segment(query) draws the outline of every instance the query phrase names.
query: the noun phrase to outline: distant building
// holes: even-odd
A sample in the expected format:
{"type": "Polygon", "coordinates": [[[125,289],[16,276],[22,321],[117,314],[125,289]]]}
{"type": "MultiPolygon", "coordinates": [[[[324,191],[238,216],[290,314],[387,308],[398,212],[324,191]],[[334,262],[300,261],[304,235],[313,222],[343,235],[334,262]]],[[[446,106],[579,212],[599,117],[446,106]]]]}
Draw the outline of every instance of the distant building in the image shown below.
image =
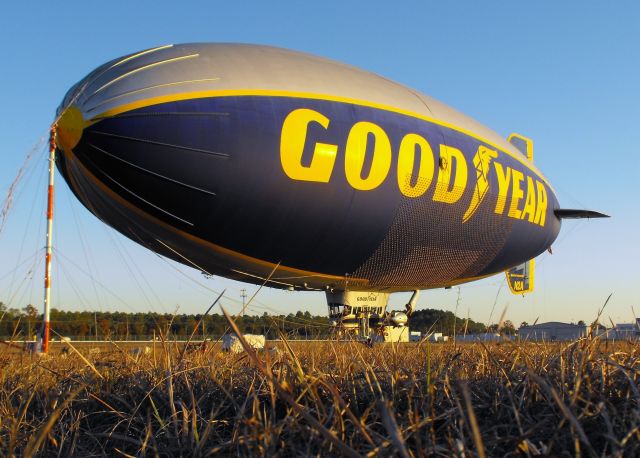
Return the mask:
{"type": "Polygon", "coordinates": [[[409,340],[412,342],[417,342],[421,340],[422,336],[421,332],[419,331],[410,331],[409,340]]]}
{"type": "Polygon", "coordinates": [[[608,331],[608,329],[604,326],[598,323],[595,323],[590,326],[590,333],[592,337],[596,337],[597,336],[602,338],[606,338],[608,331]]]}
{"type": "Polygon", "coordinates": [[[605,338],[611,340],[634,340],[640,338],[640,319],[637,319],[635,323],[621,323],[617,324],[606,332],[605,338]]]}
{"type": "Polygon", "coordinates": [[[567,341],[580,339],[589,335],[589,327],[585,325],[574,324],[558,322],[549,322],[547,323],[542,323],[529,326],[523,326],[519,328],[518,335],[521,340],[548,341],[567,341]]]}
{"type": "Polygon", "coordinates": [[[428,339],[431,342],[446,342],[449,340],[449,336],[443,335],[443,333],[433,333],[429,334],[428,339]]]}
{"type": "Polygon", "coordinates": [[[499,334],[495,333],[479,333],[481,334],[476,334],[456,335],[455,338],[456,342],[475,342],[479,341],[486,342],[494,342],[506,340],[510,340],[508,336],[503,336],[499,334]]]}

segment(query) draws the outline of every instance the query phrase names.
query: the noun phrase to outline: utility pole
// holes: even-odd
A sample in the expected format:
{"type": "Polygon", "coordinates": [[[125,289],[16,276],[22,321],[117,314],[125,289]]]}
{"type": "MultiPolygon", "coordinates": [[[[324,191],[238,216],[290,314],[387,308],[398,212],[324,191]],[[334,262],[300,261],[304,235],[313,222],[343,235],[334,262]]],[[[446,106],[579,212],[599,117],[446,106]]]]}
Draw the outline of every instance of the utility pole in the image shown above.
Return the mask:
{"type": "Polygon", "coordinates": [[[242,288],[241,291],[242,305],[241,316],[244,316],[245,313],[246,299],[247,298],[246,289],[242,288]]]}
{"type": "Polygon", "coordinates": [[[95,339],[97,342],[98,338],[98,334],[97,317],[95,310],[94,312],[94,316],[95,334],[95,339]]]}

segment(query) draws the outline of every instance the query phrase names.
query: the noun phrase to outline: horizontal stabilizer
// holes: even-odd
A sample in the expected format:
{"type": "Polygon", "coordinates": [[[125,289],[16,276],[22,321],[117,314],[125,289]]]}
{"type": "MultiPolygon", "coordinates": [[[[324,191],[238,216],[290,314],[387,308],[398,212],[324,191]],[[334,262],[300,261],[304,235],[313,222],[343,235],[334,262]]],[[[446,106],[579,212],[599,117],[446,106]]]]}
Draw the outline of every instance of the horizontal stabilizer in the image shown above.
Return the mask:
{"type": "Polygon", "coordinates": [[[513,294],[522,294],[532,292],[534,288],[534,260],[532,259],[522,264],[514,267],[505,272],[508,284],[510,289],[513,294]]]}
{"type": "Polygon", "coordinates": [[[563,219],[570,219],[593,218],[607,218],[610,216],[605,214],[598,212],[590,210],[570,209],[557,209],[553,212],[558,218],[563,219]]]}

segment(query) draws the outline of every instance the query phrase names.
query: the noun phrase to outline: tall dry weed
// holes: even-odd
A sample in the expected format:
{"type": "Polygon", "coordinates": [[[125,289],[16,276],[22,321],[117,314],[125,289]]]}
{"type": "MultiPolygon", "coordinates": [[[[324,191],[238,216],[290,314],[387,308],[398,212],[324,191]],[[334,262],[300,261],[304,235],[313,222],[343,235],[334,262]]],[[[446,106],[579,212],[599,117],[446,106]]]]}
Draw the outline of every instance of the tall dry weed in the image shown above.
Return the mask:
{"type": "Polygon", "coordinates": [[[371,349],[357,342],[308,342],[283,341],[262,352],[249,351],[238,355],[221,353],[216,345],[192,351],[164,336],[151,352],[134,352],[122,345],[110,344],[93,351],[87,346],[75,345],[75,351],[63,356],[57,346],[48,358],[32,357],[8,347],[0,347],[0,455],[89,456],[113,455],[136,456],[282,455],[361,456],[528,456],[556,455],[640,456],[640,426],[639,353],[636,343],[606,343],[595,338],[569,343],[429,344],[379,345],[371,349]]]}

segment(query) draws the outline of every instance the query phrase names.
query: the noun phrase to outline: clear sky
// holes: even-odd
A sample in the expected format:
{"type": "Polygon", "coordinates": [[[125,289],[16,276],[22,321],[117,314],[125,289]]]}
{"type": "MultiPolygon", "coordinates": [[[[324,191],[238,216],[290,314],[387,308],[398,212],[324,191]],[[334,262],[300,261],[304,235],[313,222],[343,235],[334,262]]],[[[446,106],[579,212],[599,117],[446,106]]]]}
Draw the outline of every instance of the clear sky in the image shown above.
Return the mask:
{"type": "MultiPolygon", "coordinates": [[[[613,215],[609,220],[566,221],[552,252],[538,257],[535,293],[525,297],[511,295],[501,276],[447,290],[424,291],[417,305],[457,311],[479,321],[497,321],[504,308],[512,322],[592,320],[610,292],[614,294],[603,316],[617,322],[631,322],[634,310],[640,314],[640,251],[638,238],[640,189],[638,134],[640,130],[640,5],[637,1],[437,2],[341,1],[307,2],[290,1],[180,2],[156,1],[98,2],[11,2],[4,5],[0,21],[0,40],[5,49],[0,75],[0,96],[4,108],[0,113],[0,189],[2,201],[30,149],[46,134],[56,108],[69,87],[99,65],[118,56],[168,43],[195,42],[248,42],[290,48],[342,61],[377,73],[428,94],[474,118],[506,137],[516,131],[534,139],[536,164],[553,184],[563,207],[595,209],[613,215]]],[[[212,291],[228,290],[225,304],[235,310],[243,287],[250,296],[257,287],[216,278],[208,279],[148,252],[103,225],[77,202],[62,179],[57,179],[53,306],[66,309],[112,310],[203,311],[214,298],[212,291]]],[[[41,146],[29,165],[16,195],[15,205],[0,236],[0,301],[20,309],[30,302],[41,308],[46,174],[46,157],[41,146]]],[[[322,293],[293,293],[265,289],[258,295],[259,306],[280,312],[302,309],[319,315],[327,312],[322,293]]],[[[393,296],[391,305],[402,306],[406,293],[393,296]]]]}

